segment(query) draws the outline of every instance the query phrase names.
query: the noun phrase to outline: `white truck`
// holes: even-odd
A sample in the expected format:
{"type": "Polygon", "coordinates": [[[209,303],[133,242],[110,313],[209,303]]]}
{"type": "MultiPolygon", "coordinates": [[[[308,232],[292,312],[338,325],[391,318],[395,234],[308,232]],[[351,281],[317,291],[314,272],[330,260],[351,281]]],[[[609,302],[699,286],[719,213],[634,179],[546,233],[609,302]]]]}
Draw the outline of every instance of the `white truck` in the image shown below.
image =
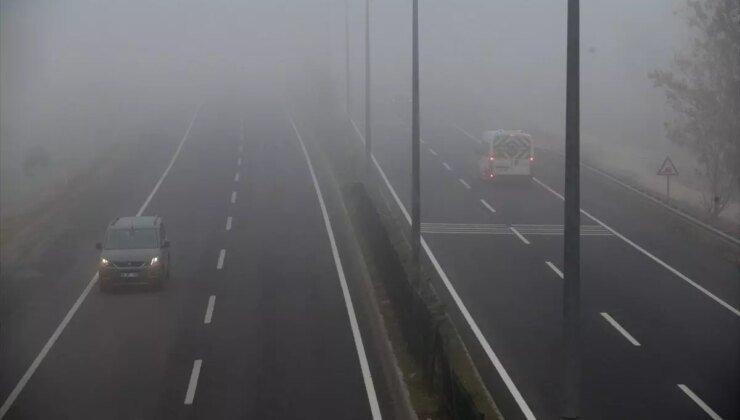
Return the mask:
{"type": "Polygon", "coordinates": [[[520,130],[495,130],[484,132],[478,158],[479,174],[482,179],[490,180],[500,177],[531,178],[534,161],[534,152],[532,140],[530,135],[520,130]]]}

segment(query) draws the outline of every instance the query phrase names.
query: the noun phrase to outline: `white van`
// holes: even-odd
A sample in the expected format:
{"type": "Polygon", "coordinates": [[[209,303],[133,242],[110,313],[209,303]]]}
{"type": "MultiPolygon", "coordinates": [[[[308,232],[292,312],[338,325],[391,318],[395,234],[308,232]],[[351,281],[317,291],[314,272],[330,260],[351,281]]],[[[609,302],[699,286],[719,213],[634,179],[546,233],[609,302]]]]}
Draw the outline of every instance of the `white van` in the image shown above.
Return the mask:
{"type": "Polygon", "coordinates": [[[520,130],[496,130],[484,132],[482,146],[479,152],[479,174],[482,179],[493,179],[497,177],[505,177],[514,176],[531,178],[534,159],[533,143],[530,135],[520,130]]]}

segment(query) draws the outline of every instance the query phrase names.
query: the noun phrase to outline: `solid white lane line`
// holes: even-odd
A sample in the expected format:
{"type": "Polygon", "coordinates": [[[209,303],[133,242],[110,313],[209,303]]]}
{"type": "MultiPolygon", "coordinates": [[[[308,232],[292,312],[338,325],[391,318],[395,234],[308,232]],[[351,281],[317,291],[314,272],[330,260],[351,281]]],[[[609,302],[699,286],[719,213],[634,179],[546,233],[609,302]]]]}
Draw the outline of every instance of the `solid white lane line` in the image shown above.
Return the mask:
{"type": "Polygon", "coordinates": [[[450,165],[445,162],[442,163],[445,168],[449,171],[453,170],[452,169],[450,165]]]}
{"type": "MultiPolygon", "coordinates": [[[[485,337],[460,297],[422,235],[421,242],[422,247],[432,263],[451,297],[460,311],[484,351],[491,362],[527,420],[536,420],[536,418],[488,341],[485,337]]],[[[412,223],[411,217],[387,177],[384,171],[373,155],[371,155],[374,164],[384,182],[409,225],[412,223]]],[[[349,119],[358,135],[359,139],[364,143],[364,138],[357,127],[353,120],[349,119]]],[[[460,181],[465,185],[468,185],[461,179],[460,181]]]]}
{"type": "Polygon", "coordinates": [[[204,324],[211,324],[214,309],[216,296],[212,294],[209,298],[206,311],[204,320],[204,324]]]}
{"type": "Polygon", "coordinates": [[[634,346],[641,346],[641,344],[630,334],[615,320],[606,312],[601,312],[602,317],[603,317],[634,346]]]}
{"type": "Polygon", "coordinates": [[[482,140],[479,139],[473,136],[467,132],[467,131],[456,125],[455,124],[455,128],[462,132],[464,134],[471,139],[479,144],[482,144],[482,140]]]}
{"type": "Polygon", "coordinates": [[[465,180],[461,179],[459,179],[459,182],[467,189],[471,189],[471,187],[465,180]]]}
{"type": "MultiPolygon", "coordinates": [[[[98,275],[96,272],[55,330],[44,345],[41,350],[13,389],[7,397],[0,409],[0,420],[3,418],[10,409],[12,405],[60,336],[90,292],[92,288],[98,280],[98,275]]],[[[169,163],[146,199],[136,214],[136,216],[141,216],[156,193],[177,159],[184,144],[189,137],[190,132],[198,115],[200,109],[200,105],[196,110],[191,119],[187,129],[172,157],[169,163]]]]}
{"type": "Polygon", "coordinates": [[[546,263],[562,280],[564,277],[562,271],[551,262],[550,261],[546,261],[546,263]]]}
{"type": "MultiPolygon", "coordinates": [[[[394,201],[398,204],[401,211],[408,223],[411,224],[411,218],[407,210],[403,205],[395,190],[392,188],[390,183],[384,171],[383,171],[373,153],[371,157],[374,164],[378,169],[382,179],[387,186],[389,186],[389,190],[394,199],[394,201]]],[[[352,119],[349,119],[359,138],[363,144],[366,143],[363,136],[352,119]]]]}
{"type": "MultiPolygon", "coordinates": [[[[624,236],[589,213],[581,209],[581,213],[588,217],[634,248],[654,261],[707,296],[739,317],[740,317],[740,310],[732,306],[721,299],[665,262],[624,236]]],[[[538,184],[562,200],[564,200],[563,196],[547,185],[535,177],[531,178],[538,184]]]]}
{"type": "Polygon", "coordinates": [[[490,212],[495,213],[496,213],[495,209],[483,199],[480,199],[480,201],[490,212]]]}
{"type": "Polygon", "coordinates": [[[287,115],[298,139],[308,166],[322,213],[325,225],[342,291],[359,360],[365,386],[373,419],[378,420],[382,419],[376,392],[374,386],[369,365],[358,324],[351,297],[347,284],[343,268],[334,236],[332,227],[317,178],[310,158],[301,136],[291,116],[287,115]]]}
{"type": "Polygon", "coordinates": [[[437,152],[435,151],[431,148],[428,149],[431,154],[435,156],[438,156],[437,152]]]}
{"type": "Polygon", "coordinates": [[[226,222],[226,229],[227,231],[231,230],[232,222],[232,217],[230,216],[228,216],[226,222]]]}
{"type": "Polygon", "coordinates": [[[137,217],[142,215],[149,203],[156,193],[177,159],[184,144],[189,137],[190,132],[200,109],[200,106],[194,114],[190,121],[188,128],[185,133],[179,144],[168,165],[151,192],[136,214],[137,217]]]}
{"type": "Polygon", "coordinates": [[[240,156],[237,160],[237,166],[240,166],[242,162],[242,160],[240,156]]]}
{"type": "Polygon", "coordinates": [[[234,179],[235,182],[239,182],[240,177],[240,173],[236,171],[234,179]]]}
{"type": "Polygon", "coordinates": [[[185,405],[191,405],[194,399],[197,386],[202,364],[202,360],[200,359],[195,360],[193,365],[189,382],[184,402],[185,405]]]}
{"type": "MultiPolygon", "coordinates": [[[[735,245],[740,245],[740,240],[705,223],[679,209],[675,208],[656,198],[630,185],[607,173],[597,168],[591,166],[585,163],[581,162],[581,166],[592,171],[613,182],[633,192],[674,213],[688,221],[701,227],[713,233],[726,241],[735,245]]],[[[557,153],[559,156],[559,153],[550,151],[553,153],[557,153]]]]}
{"type": "Polygon", "coordinates": [[[510,227],[510,230],[523,242],[528,245],[531,243],[518,231],[518,230],[513,227],[510,227]]]}
{"type": "Polygon", "coordinates": [[[223,268],[223,267],[225,256],[226,249],[221,249],[219,253],[219,255],[217,265],[217,269],[219,270],[223,268]]]}
{"type": "Polygon", "coordinates": [[[690,389],[684,384],[678,384],[678,387],[702,409],[711,419],[716,420],[722,420],[722,418],[715,412],[702,400],[690,389]]]}
{"type": "Polygon", "coordinates": [[[233,193],[232,191],[231,198],[231,202],[232,204],[236,202],[237,193],[234,191],[233,193]]]}

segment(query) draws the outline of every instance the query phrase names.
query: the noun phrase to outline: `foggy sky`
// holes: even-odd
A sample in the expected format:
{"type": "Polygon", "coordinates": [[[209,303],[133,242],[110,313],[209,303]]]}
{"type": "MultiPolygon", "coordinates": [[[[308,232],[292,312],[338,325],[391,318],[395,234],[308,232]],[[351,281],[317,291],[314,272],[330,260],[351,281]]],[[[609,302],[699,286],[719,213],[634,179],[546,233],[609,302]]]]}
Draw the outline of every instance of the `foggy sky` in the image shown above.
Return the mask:
{"type": "MultiPolygon", "coordinates": [[[[98,119],[116,120],[123,109],[135,116],[170,102],[195,103],[207,95],[254,85],[272,85],[276,91],[314,81],[317,73],[331,74],[338,98],[344,90],[344,0],[277,0],[229,1],[163,0],[146,2],[77,0],[65,1],[3,1],[0,16],[0,85],[2,89],[2,128],[12,136],[40,142],[63,141],[64,131],[49,130],[48,124],[70,124],[69,133],[75,132],[77,122],[98,119]]],[[[440,113],[469,124],[510,126],[539,125],[561,130],[564,118],[566,1],[544,0],[420,1],[422,107],[425,116],[440,113]]],[[[684,4],[683,0],[582,1],[582,107],[584,132],[645,144],[664,140],[662,125],[667,113],[662,93],[652,87],[646,73],[654,69],[667,67],[674,51],[686,44],[684,22],[672,13],[684,4]]],[[[410,1],[375,0],[371,1],[374,103],[381,108],[394,95],[410,96],[410,1]]],[[[364,1],[350,0],[352,95],[358,113],[362,103],[364,64],[364,1]]]]}

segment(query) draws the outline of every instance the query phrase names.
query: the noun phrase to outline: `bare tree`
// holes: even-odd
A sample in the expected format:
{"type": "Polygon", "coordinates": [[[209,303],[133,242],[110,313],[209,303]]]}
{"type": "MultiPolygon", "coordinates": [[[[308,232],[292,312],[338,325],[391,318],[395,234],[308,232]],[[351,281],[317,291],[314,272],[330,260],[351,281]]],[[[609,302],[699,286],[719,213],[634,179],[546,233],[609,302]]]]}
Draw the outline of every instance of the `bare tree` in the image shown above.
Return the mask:
{"type": "Polygon", "coordinates": [[[675,112],[676,117],[665,124],[670,139],[676,143],[687,147],[695,153],[700,167],[697,172],[707,182],[704,195],[707,213],[710,218],[716,218],[739,189],[740,161],[740,0],[688,0],[684,14],[689,26],[696,30],[692,45],[688,53],[676,53],[672,70],[658,70],[651,72],[649,76],[657,87],[665,89],[667,101],[675,112]]]}

